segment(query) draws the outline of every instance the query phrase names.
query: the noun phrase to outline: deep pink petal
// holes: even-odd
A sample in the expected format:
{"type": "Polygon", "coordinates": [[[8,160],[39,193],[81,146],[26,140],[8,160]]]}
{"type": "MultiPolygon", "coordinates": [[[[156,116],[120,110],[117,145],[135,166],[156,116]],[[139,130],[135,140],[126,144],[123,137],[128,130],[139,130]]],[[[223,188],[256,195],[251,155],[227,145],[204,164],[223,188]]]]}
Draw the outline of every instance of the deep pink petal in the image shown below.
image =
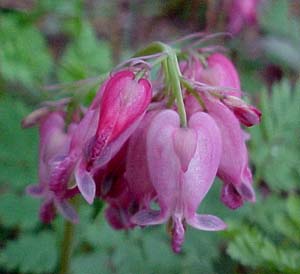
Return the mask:
{"type": "Polygon", "coordinates": [[[99,124],[97,131],[97,136],[107,132],[109,140],[113,140],[114,139],[140,115],[143,113],[150,102],[151,98],[151,85],[149,81],[145,79],[141,79],[137,82],[134,78],[135,76],[133,72],[129,71],[122,71],[115,74],[107,83],[102,97],[99,124]]]}
{"type": "Polygon", "coordinates": [[[172,239],[172,248],[175,253],[179,253],[181,251],[181,247],[184,241],[185,231],[185,229],[182,223],[181,219],[175,216],[174,218],[173,216],[173,220],[172,239]]]}
{"type": "Polygon", "coordinates": [[[260,123],[261,117],[261,113],[258,109],[253,106],[249,105],[239,98],[234,96],[225,96],[227,97],[222,100],[224,104],[232,110],[241,123],[249,127],[254,125],[260,123]]]}

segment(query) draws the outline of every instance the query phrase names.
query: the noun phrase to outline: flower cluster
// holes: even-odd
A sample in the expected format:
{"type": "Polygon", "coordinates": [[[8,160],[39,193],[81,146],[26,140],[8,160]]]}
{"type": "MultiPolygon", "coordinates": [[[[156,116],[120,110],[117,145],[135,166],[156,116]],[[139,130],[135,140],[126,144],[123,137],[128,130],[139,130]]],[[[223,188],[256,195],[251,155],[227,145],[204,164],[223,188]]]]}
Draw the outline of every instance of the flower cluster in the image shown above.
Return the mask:
{"type": "Polygon", "coordinates": [[[43,198],[39,216],[45,222],[51,222],[57,211],[74,223],[78,221],[77,213],[68,201],[79,193],[91,205],[96,198],[106,202],[105,216],[110,225],[116,229],[130,229],[136,226],[146,226],[167,223],[172,237],[172,247],[175,252],[179,252],[183,242],[186,225],[202,230],[214,231],[226,229],[226,224],[216,216],[197,213],[198,208],[217,176],[224,182],[220,199],[231,209],[239,208],[245,201],[255,202],[255,198],[245,142],[248,138],[241,125],[250,126],[259,123],[261,114],[257,109],[242,100],[239,77],[234,66],[228,58],[221,54],[200,49],[190,49],[179,52],[167,45],[160,43],[154,43],[117,69],[104,81],[89,108],[79,107],[70,113],[71,98],[48,104],[28,116],[23,122],[24,127],[39,124],[40,136],[39,159],[39,184],[27,187],[28,194],[43,198]],[[150,72],[154,66],[160,67],[154,71],[150,80],[150,72]]]}

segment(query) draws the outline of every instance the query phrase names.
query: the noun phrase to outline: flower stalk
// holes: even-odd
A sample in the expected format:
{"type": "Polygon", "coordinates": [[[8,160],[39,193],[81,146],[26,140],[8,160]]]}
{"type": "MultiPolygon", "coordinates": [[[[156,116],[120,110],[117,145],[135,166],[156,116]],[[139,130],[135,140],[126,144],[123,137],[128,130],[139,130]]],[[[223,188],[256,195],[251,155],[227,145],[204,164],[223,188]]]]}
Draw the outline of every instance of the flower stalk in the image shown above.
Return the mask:
{"type": "Polygon", "coordinates": [[[60,263],[60,274],[68,274],[69,272],[70,265],[72,252],[75,228],[74,224],[68,221],[68,220],[64,220],[64,232],[61,246],[60,263]]]}

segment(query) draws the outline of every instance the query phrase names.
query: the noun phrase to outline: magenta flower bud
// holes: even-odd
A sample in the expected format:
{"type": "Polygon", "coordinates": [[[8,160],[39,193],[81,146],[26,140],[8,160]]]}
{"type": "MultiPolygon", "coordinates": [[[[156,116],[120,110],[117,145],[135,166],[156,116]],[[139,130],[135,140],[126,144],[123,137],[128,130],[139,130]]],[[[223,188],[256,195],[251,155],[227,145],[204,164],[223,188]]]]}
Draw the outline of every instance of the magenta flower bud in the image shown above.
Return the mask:
{"type": "Polygon", "coordinates": [[[178,115],[175,111],[169,110],[163,110],[155,117],[150,125],[147,136],[147,157],[151,181],[157,194],[158,203],[160,207],[160,211],[148,210],[142,210],[132,217],[132,222],[141,225],[151,225],[160,224],[166,222],[171,218],[173,229],[172,247],[175,252],[179,252],[183,242],[185,229],[182,223],[185,221],[192,226],[198,229],[207,230],[221,230],[226,228],[225,223],[215,216],[209,215],[197,215],[196,210],[212,185],[220,161],[221,151],[221,139],[218,127],[213,120],[205,113],[196,113],[189,120],[188,128],[181,128],[178,115]]]}
{"type": "Polygon", "coordinates": [[[249,105],[239,98],[234,96],[227,96],[222,100],[225,105],[230,108],[242,124],[249,127],[254,125],[260,123],[261,117],[261,113],[258,109],[253,106],[249,105]]]}
{"type": "Polygon", "coordinates": [[[95,135],[88,143],[85,156],[79,164],[75,171],[75,176],[78,187],[81,193],[88,203],[92,203],[95,195],[96,189],[95,183],[93,179],[93,173],[95,169],[100,168],[107,164],[120,149],[137,127],[141,120],[151,100],[151,85],[149,81],[145,79],[136,80],[134,72],[128,71],[121,71],[112,76],[106,83],[103,92],[100,105],[100,111],[97,129],[95,135]]]}

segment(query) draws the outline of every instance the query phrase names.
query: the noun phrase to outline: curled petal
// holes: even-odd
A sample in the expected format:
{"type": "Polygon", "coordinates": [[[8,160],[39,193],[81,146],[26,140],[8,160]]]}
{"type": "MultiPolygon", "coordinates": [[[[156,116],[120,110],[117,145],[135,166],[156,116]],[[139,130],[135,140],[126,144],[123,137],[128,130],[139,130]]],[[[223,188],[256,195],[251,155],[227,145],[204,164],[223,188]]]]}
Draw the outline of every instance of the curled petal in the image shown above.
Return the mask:
{"type": "Polygon", "coordinates": [[[168,218],[168,215],[166,214],[161,213],[161,211],[153,210],[141,210],[132,217],[131,220],[132,222],[141,226],[162,224],[166,222],[168,218]]]}
{"type": "Polygon", "coordinates": [[[236,209],[242,206],[243,204],[243,199],[239,193],[236,189],[232,184],[225,183],[222,187],[221,194],[221,199],[224,204],[231,209],[236,209]]]}
{"type": "Polygon", "coordinates": [[[87,172],[84,168],[83,169],[79,163],[79,167],[75,169],[75,177],[77,184],[79,190],[82,195],[86,201],[90,204],[92,204],[95,197],[96,190],[96,186],[94,181],[93,178],[89,172],[87,172]]]}
{"type": "Polygon", "coordinates": [[[192,226],[197,229],[201,230],[210,231],[217,231],[226,229],[227,227],[226,223],[225,223],[219,218],[215,216],[211,215],[202,215],[196,214],[191,218],[189,218],[186,220],[188,224],[192,226]]]}

